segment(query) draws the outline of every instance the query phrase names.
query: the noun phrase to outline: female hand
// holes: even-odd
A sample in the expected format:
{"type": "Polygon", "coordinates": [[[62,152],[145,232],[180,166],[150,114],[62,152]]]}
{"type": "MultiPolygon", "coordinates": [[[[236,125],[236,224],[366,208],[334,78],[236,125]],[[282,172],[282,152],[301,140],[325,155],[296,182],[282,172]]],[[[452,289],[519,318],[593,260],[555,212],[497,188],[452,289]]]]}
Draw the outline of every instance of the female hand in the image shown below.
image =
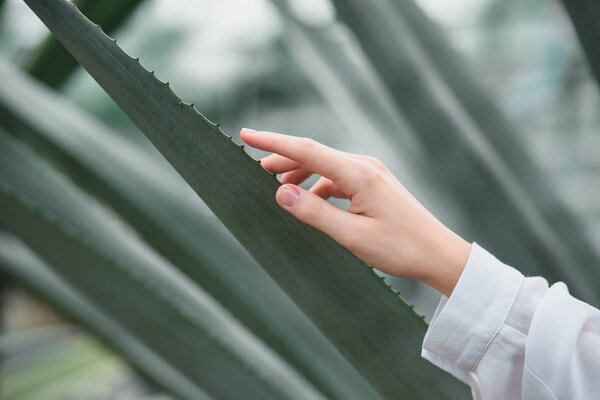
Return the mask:
{"type": "Polygon", "coordinates": [[[413,197],[380,161],[372,157],[347,153],[330,148],[311,139],[284,135],[270,132],[260,132],[243,128],[240,136],[249,146],[275,153],[262,159],[261,164],[269,172],[282,175],[281,180],[283,184],[275,194],[278,204],[298,219],[326,233],[366,263],[390,275],[421,280],[449,297],[463,270],[470,253],[471,245],[441,223],[413,197]],[[325,201],[330,197],[350,199],[351,204],[347,212],[325,201]],[[297,186],[313,174],[318,174],[322,176],[308,191],[297,186]]]}

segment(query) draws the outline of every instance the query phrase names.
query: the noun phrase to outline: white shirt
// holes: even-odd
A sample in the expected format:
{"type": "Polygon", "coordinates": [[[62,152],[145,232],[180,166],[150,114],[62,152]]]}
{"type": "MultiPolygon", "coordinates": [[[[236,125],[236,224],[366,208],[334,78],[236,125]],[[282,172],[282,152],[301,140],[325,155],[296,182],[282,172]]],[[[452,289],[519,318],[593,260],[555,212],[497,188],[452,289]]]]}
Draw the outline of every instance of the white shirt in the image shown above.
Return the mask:
{"type": "Polygon", "coordinates": [[[547,281],[540,277],[525,277],[515,269],[502,263],[474,242],[473,248],[465,268],[450,298],[443,296],[436,310],[424,340],[422,356],[439,367],[449,372],[470,386],[474,399],[541,399],[600,400],[600,311],[591,306],[572,297],[564,283],[557,283],[549,287],[547,281]]]}

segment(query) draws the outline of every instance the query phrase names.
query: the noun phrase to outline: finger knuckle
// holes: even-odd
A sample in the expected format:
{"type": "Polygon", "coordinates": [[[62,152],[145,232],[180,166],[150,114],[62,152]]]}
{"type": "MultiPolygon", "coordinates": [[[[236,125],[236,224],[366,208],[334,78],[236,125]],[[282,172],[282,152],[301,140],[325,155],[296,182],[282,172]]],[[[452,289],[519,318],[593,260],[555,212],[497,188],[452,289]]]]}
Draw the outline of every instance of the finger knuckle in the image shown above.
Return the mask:
{"type": "Polygon", "coordinates": [[[299,141],[299,147],[303,150],[307,152],[311,152],[315,150],[317,146],[318,145],[316,141],[310,138],[301,138],[299,141]]]}
{"type": "Polygon", "coordinates": [[[367,163],[370,164],[376,168],[381,171],[386,172],[388,171],[386,166],[385,166],[383,162],[376,158],[371,156],[362,156],[361,159],[367,163]]]}
{"type": "Polygon", "coordinates": [[[383,171],[374,165],[370,163],[365,163],[361,170],[361,176],[363,181],[370,184],[380,182],[384,180],[383,171]]]}

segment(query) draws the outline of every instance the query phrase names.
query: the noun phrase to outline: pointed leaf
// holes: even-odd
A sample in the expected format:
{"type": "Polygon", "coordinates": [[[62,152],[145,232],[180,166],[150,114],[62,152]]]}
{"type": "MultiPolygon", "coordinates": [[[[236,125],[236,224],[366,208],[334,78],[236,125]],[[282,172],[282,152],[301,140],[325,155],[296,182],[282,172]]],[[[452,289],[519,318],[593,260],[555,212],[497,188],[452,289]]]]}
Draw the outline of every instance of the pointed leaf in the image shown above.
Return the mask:
{"type": "Polygon", "coordinates": [[[118,136],[101,123],[74,106],[63,97],[37,84],[14,68],[0,63],[0,76],[11,76],[0,88],[0,122],[67,172],[77,184],[112,206],[155,249],[209,293],[274,350],[280,354],[332,399],[374,399],[378,397],[375,391],[337,351],[264,271],[241,247],[210,212],[194,192],[158,154],[153,159],[130,142],[118,136]]]}
{"type": "Polygon", "coordinates": [[[159,81],[135,60],[123,52],[93,24],[88,21],[71,5],[61,0],[26,0],[28,4],[66,47],[145,134],[227,227],[300,307],[321,329],[348,360],[386,397],[404,395],[411,398],[462,397],[467,393],[464,386],[420,357],[420,349],[425,326],[419,317],[382,283],[372,270],[326,235],[296,220],[277,205],[273,197],[279,183],[215,126],[171,91],[168,85],[159,81]]]}
{"type": "Polygon", "coordinates": [[[124,355],[149,376],[164,387],[169,388],[183,398],[190,399],[209,400],[210,397],[162,358],[152,349],[146,346],[142,341],[79,293],[73,286],[69,284],[56,274],[48,264],[34,253],[21,241],[9,233],[0,232],[0,270],[20,282],[27,288],[51,303],[55,307],[80,323],[98,335],[111,346],[124,355]]]}
{"type": "MultiPolygon", "coordinates": [[[[77,190],[48,166],[36,160],[22,148],[16,145],[3,134],[0,138],[0,210],[3,224],[50,264],[61,277],[78,289],[80,293],[122,325],[187,379],[196,389],[218,398],[238,399],[243,397],[279,399],[324,398],[301,376],[253,335],[213,298],[153,251],[92,199],[77,190]]],[[[168,386],[169,391],[180,394],[176,386],[168,386]]]]}
{"type": "MultiPolygon", "coordinates": [[[[52,87],[58,87],[63,84],[78,65],[77,62],[57,39],[50,35],[31,56],[25,63],[25,69],[33,76],[52,87]]],[[[89,18],[101,26],[105,32],[109,33],[114,31],[135,9],[141,2],[141,0],[76,0],[75,3],[79,9],[89,18]]]]}

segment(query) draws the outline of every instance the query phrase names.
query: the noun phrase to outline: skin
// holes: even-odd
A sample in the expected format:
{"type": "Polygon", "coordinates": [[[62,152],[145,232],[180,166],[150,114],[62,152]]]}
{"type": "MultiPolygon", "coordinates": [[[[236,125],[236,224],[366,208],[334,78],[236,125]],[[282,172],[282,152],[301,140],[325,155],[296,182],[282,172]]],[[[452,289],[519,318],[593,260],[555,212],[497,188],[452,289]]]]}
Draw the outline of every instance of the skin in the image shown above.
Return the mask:
{"type": "Polygon", "coordinates": [[[471,245],[439,221],[413,197],[380,161],[372,157],[343,152],[326,146],[311,139],[243,128],[240,133],[242,140],[250,146],[273,153],[261,160],[262,166],[271,173],[281,174],[282,185],[275,195],[279,205],[295,217],[327,234],[366,263],[390,275],[420,280],[449,297],[462,273],[471,251],[471,245]],[[326,201],[331,197],[349,199],[351,204],[348,210],[343,210],[326,201]],[[308,191],[297,186],[314,174],[320,174],[320,178],[308,191]]]}

